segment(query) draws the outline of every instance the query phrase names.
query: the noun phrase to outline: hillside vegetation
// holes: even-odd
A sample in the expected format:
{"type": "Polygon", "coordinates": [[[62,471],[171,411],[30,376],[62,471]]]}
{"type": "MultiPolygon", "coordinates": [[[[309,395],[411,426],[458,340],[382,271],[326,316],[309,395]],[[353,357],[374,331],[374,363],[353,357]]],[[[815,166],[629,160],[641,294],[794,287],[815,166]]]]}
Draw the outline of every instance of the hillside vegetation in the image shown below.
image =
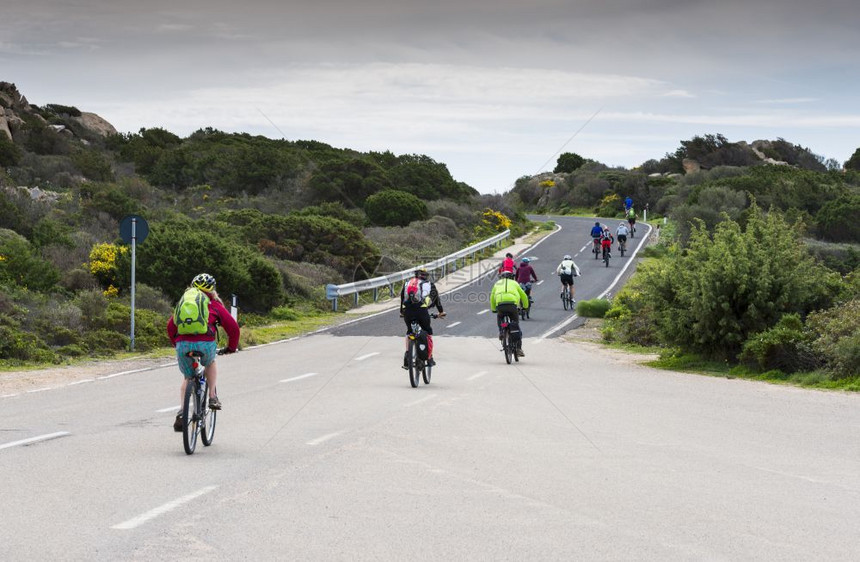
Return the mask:
{"type": "Polygon", "coordinates": [[[442,256],[503,229],[502,223],[486,218],[500,216],[518,233],[527,222],[508,208],[500,196],[481,196],[471,187],[452,178],[446,166],[424,155],[401,155],[340,149],[315,141],[287,141],[202,129],[184,138],[162,129],[142,129],[136,133],[112,134],[110,125],[69,105],[31,106],[9,83],[0,83],[0,102],[11,137],[0,127],[0,363],[60,362],[72,357],[110,354],[129,348],[131,254],[119,236],[119,221],[129,214],[146,218],[150,234],[136,249],[136,350],[148,350],[168,345],[164,325],[175,301],[196,273],[205,271],[215,275],[221,296],[239,295],[240,323],[264,324],[318,314],[331,307],[323,295],[326,283],[343,283],[409,267],[442,256]]]}

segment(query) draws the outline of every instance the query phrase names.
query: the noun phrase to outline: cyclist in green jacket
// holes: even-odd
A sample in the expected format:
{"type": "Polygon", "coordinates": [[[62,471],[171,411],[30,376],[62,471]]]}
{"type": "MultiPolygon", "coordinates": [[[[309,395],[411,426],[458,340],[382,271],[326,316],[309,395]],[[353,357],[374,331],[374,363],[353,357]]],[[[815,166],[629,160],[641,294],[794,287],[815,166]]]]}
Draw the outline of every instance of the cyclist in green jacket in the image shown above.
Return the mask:
{"type": "Polygon", "coordinates": [[[505,271],[501,274],[500,278],[494,285],[490,294],[490,303],[491,311],[497,313],[497,322],[500,332],[499,337],[502,338],[501,327],[502,320],[505,315],[509,316],[511,336],[516,344],[517,356],[524,357],[522,347],[522,336],[518,322],[518,305],[524,309],[529,309],[528,297],[522,288],[513,277],[513,273],[505,271]]]}

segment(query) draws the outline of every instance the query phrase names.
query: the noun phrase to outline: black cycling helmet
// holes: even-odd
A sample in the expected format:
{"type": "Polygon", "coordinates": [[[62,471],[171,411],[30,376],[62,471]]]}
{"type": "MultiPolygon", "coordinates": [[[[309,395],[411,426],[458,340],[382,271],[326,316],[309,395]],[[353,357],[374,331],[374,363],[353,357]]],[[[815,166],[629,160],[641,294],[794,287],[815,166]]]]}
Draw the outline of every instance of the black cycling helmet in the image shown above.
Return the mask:
{"type": "Polygon", "coordinates": [[[595,224],[595,226],[600,226],[600,222],[598,221],[596,221],[595,224]]]}
{"type": "Polygon", "coordinates": [[[509,258],[513,258],[513,255],[510,253],[506,253],[506,257],[509,258]]]}
{"type": "Polygon", "coordinates": [[[509,271],[503,271],[500,275],[501,278],[507,279],[511,279],[514,277],[514,273],[509,271]]]}
{"type": "Polygon", "coordinates": [[[424,268],[419,268],[415,270],[415,276],[423,280],[427,279],[429,275],[429,272],[424,268]]]}
{"type": "Polygon", "coordinates": [[[216,284],[215,278],[211,275],[207,273],[199,273],[192,281],[192,286],[203,291],[211,291],[215,288],[216,284]]]}

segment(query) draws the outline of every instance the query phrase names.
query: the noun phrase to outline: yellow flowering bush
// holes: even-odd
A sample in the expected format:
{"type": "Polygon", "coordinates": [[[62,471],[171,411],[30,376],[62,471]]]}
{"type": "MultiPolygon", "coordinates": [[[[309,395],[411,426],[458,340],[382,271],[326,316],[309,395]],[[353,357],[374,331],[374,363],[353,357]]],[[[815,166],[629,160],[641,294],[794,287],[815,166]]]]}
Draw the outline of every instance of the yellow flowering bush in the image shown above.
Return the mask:
{"type": "Polygon", "coordinates": [[[103,293],[106,297],[110,298],[114,298],[118,296],[119,292],[119,290],[114,286],[109,284],[108,288],[103,291],[103,293]]]}
{"type": "Polygon", "coordinates": [[[118,256],[128,253],[128,248],[124,246],[120,246],[108,243],[103,243],[94,245],[90,252],[89,259],[88,269],[99,281],[101,285],[109,288],[117,282],[117,260],[118,256]]]}
{"type": "Polygon", "coordinates": [[[555,186],[555,184],[554,180],[549,179],[544,181],[540,182],[539,186],[543,188],[551,188],[555,186]]]}

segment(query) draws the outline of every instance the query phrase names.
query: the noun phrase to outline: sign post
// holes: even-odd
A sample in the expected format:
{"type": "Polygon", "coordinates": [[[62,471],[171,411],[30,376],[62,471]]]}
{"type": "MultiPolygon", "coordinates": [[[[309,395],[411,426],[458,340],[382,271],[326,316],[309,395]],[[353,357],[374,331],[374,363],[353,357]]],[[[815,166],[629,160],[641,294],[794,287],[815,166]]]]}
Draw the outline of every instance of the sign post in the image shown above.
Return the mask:
{"type": "Polygon", "coordinates": [[[128,215],[121,220],[120,225],[120,235],[125,242],[131,244],[131,278],[130,297],[131,307],[130,330],[130,351],[134,351],[135,345],[135,291],[136,281],[135,277],[136,273],[136,245],[138,241],[142,243],[149,233],[148,224],[144,218],[137,215],[128,215]]]}

